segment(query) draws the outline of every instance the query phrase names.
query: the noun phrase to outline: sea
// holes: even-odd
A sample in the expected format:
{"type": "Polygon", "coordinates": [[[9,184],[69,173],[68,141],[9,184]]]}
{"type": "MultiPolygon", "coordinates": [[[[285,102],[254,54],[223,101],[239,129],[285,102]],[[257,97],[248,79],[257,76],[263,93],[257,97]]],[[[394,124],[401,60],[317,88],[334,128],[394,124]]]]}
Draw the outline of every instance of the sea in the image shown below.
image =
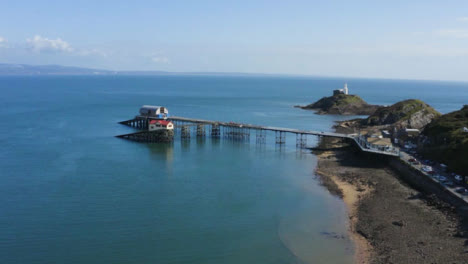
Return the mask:
{"type": "MultiPolygon", "coordinates": [[[[468,103],[468,83],[451,82],[279,76],[170,75],[166,76],[26,76],[0,77],[0,263],[88,263],[159,263],[216,264],[225,263],[353,263],[354,245],[348,234],[347,210],[342,200],[332,195],[323,187],[314,172],[318,159],[307,150],[297,149],[295,135],[289,135],[284,146],[275,145],[275,133],[267,133],[266,144],[256,144],[254,131],[249,142],[210,138],[183,140],[176,133],[174,143],[138,143],[114,137],[135,130],[117,122],[133,118],[143,104],[166,106],[171,115],[204,119],[324,131],[331,131],[335,121],[354,117],[323,115],[292,107],[307,104],[329,95],[347,82],[350,93],[359,95],[369,103],[387,105],[409,98],[420,98],[444,114],[453,111],[468,103]]],[[[318,142],[314,136],[308,136],[306,145],[313,146],[318,142]]]]}

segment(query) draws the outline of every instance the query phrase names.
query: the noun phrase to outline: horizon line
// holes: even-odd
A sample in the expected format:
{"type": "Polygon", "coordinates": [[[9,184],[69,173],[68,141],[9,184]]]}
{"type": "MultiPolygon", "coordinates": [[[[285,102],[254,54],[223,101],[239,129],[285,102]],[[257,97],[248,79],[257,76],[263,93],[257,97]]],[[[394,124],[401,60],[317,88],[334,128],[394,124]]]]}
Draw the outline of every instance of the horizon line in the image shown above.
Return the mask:
{"type": "Polygon", "coordinates": [[[6,74],[1,72],[1,66],[0,69],[0,76],[95,76],[116,75],[139,76],[188,75],[233,75],[256,76],[254,75],[285,77],[321,78],[346,79],[365,79],[384,80],[407,81],[426,81],[445,82],[468,83],[468,80],[438,79],[399,78],[381,77],[355,76],[320,75],[292,73],[275,73],[253,72],[228,72],[206,71],[190,71],[186,72],[178,71],[143,70],[113,70],[92,68],[76,66],[72,66],[56,64],[35,64],[13,63],[0,63],[0,65],[7,65],[12,66],[16,65],[36,67],[59,67],[64,68],[86,70],[91,72],[62,73],[58,72],[52,73],[14,73],[6,74]]]}

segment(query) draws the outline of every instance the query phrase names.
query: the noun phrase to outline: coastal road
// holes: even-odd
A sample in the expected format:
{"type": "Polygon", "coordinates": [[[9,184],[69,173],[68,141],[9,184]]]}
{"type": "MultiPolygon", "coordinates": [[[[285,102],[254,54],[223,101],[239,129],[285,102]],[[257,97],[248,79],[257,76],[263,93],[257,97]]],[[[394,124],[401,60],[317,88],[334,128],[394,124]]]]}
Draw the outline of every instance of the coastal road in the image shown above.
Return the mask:
{"type": "Polygon", "coordinates": [[[407,164],[416,169],[424,175],[433,181],[436,182],[442,186],[449,192],[463,200],[468,204],[468,193],[467,195],[463,195],[456,192],[455,189],[458,187],[465,187],[462,184],[453,179],[453,177],[446,172],[441,170],[441,169],[436,166],[432,166],[433,169],[435,173],[432,175],[423,171],[422,172],[422,168],[425,164],[419,160],[419,159],[408,153],[403,151],[400,151],[400,159],[407,164]],[[438,177],[434,177],[437,176],[443,176],[450,180],[454,182],[455,186],[454,187],[450,187],[445,185],[440,181],[438,177]],[[417,165],[413,164],[408,160],[413,159],[418,160],[419,164],[417,165]]]}

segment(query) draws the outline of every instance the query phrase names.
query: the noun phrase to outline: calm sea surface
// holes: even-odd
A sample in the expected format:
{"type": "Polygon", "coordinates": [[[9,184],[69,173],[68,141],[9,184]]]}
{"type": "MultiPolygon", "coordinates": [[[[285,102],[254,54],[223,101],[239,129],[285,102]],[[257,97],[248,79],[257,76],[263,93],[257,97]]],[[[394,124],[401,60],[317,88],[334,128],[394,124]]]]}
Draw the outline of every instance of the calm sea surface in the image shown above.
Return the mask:
{"type": "MultiPolygon", "coordinates": [[[[331,94],[331,90],[342,87],[345,80],[339,79],[287,77],[252,77],[186,76],[129,77],[0,77],[0,178],[0,263],[291,263],[352,263],[354,249],[346,232],[347,218],[345,205],[319,185],[314,174],[316,159],[312,154],[295,150],[295,137],[288,137],[286,148],[275,148],[274,134],[268,134],[266,146],[256,146],[253,133],[252,144],[211,140],[182,142],[178,139],[172,144],[143,144],[118,139],[113,136],[133,130],[116,122],[132,118],[143,104],[165,105],[173,115],[296,128],[330,131],[334,121],[344,118],[336,116],[321,116],[291,106],[305,104],[331,94]]],[[[347,79],[350,91],[375,104],[390,104],[406,98],[421,98],[443,113],[459,109],[468,102],[468,84],[462,83],[347,79]]],[[[316,144],[316,139],[309,136],[308,145],[316,144]]]]}

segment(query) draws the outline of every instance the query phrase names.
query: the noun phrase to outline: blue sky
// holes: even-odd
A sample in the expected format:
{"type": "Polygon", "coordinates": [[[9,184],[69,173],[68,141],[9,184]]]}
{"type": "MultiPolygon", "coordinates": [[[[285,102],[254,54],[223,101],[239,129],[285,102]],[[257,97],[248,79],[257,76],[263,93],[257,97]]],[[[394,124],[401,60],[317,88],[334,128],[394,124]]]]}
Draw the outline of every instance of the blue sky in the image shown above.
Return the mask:
{"type": "Polygon", "coordinates": [[[117,70],[156,70],[185,72],[192,71],[270,73],[299,74],[329,76],[452,80],[468,81],[468,1],[462,0],[452,1],[410,0],[402,1],[221,1],[20,1],[0,1],[0,63],[55,64],[117,70]]]}

